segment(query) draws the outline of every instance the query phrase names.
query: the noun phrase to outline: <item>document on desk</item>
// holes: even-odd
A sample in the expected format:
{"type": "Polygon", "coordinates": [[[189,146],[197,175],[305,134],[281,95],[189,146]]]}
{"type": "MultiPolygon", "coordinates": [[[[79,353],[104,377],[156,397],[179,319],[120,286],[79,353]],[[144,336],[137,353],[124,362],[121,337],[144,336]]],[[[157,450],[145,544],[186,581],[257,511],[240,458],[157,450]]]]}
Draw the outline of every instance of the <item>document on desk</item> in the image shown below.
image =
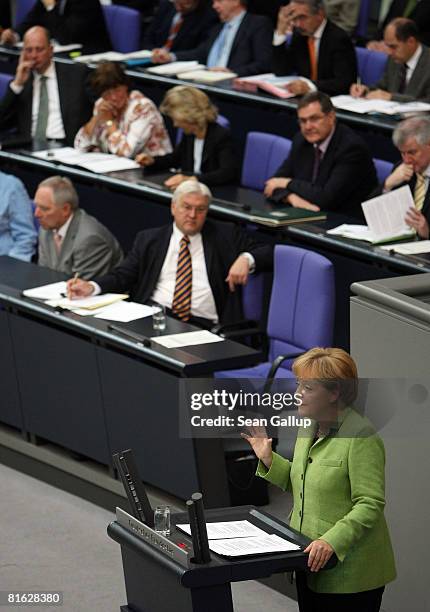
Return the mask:
{"type": "Polygon", "coordinates": [[[61,300],[64,296],[67,289],[65,280],[58,282],[33,288],[27,289],[22,292],[23,296],[28,297],[33,299],[48,300],[61,300]]]}
{"type": "Polygon", "coordinates": [[[411,242],[395,245],[387,245],[381,246],[382,249],[392,251],[404,255],[414,255],[426,253],[430,253],[430,240],[419,240],[411,242]]]}
{"type": "MultiPolygon", "coordinates": [[[[234,521],[228,521],[209,523],[206,524],[209,541],[210,540],[250,537],[259,537],[267,535],[265,531],[259,528],[247,520],[238,520],[234,521]]],[[[176,526],[187,534],[191,535],[191,529],[189,524],[177,524],[176,526]]]]}
{"type": "Polygon", "coordinates": [[[188,71],[179,73],[177,75],[178,78],[184,80],[190,80],[205,83],[214,83],[235,78],[237,74],[233,72],[213,71],[215,70],[203,69],[198,70],[194,68],[192,71],[188,71]]]}
{"type": "Polygon", "coordinates": [[[92,296],[80,299],[74,299],[72,300],[65,298],[58,300],[51,300],[47,301],[47,304],[54,307],[58,307],[69,310],[84,309],[89,311],[93,311],[118,301],[126,299],[130,296],[126,294],[107,293],[94,296],[92,296]]]}
{"type": "Polygon", "coordinates": [[[260,554],[267,554],[279,552],[284,552],[300,550],[299,546],[274,534],[265,534],[264,536],[240,538],[234,538],[209,541],[209,548],[214,552],[220,555],[230,557],[235,557],[260,554]]]}
{"type": "Polygon", "coordinates": [[[166,348],[177,348],[194,345],[199,345],[224,341],[224,338],[205,330],[190,332],[161,336],[155,336],[150,339],[160,344],[166,348]]]}
{"type": "Polygon", "coordinates": [[[128,158],[111,154],[92,152],[82,152],[71,147],[61,147],[61,148],[39,151],[32,153],[33,156],[47,160],[82,167],[96,173],[106,173],[116,171],[140,168],[139,164],[133,160],[128,158]]]}
{"type": "Polygon", "coordinates": [[[193,70],[201,69],[205,69],[205,65],[200,64],[196,61],[177,61],[153,67],[147,69],[147,72],[159,75],[170,76],[174,76],[180,73],[187,72],[193,70]]]}
{"type": "Polygon", "coordinates": [[[409,186],[404,186],[362,203],[362,207],[365,218],[370,231],[373,237],[372,243],[382,242],[386,242],[390,240],[396,240],[415,235],[415,230],[406,224],[405,217],[408,209],[414,208],[414,201],[409,186]]]}
{"type": "Polygon", "coordinates": [[[94,315],[95,318],[106,320],[126,323],[146,317],[152,316],[154,309],[153,307],[133,302],[123,301],[118,301],[103,308],[94,315]]]}

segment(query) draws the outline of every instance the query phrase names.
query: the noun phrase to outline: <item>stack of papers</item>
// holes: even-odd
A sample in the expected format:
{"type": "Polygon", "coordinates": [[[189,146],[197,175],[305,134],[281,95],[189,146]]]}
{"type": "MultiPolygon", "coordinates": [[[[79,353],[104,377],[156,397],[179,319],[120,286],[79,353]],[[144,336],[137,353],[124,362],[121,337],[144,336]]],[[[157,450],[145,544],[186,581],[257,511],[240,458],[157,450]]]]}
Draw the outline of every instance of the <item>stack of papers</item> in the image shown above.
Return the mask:
{"type": "Polygon", "coordinates": [[[204,83],[215,83],[220,81],[232,79],[238,75],[236,73],[230,72],[217,71],[206,69],[196,69],[191,71],[183,72],[177,74],[177,78],[184,80],[191,80],[204,83]]]}
{"type": "Polygon", "coordinates": [[[188,72],[193,70],[197,70],[206,69],[205,65],[201,64],[196,61],[178,61],[152,67],[147,69],[147,72],[159,75],[166,76],[175,76],[180,73],[188,72]]]}
{"type": "Polygon", "coordinates": [[[128,53],[122,53],[113,51],[94,54],[88,55],[82,55],[78,57],[74,58],[74,61],[85,63],[96,63],[102,61],[126,61],[132,59],[150,59],[152,56],[152,52],[149,50],[141,50],[137,51],[128,53]]]}
{"type": "Polygon", "coordinates": [[[66,297],[59,300],[55,299],[47,300],[46,302],[49,306],[58,307],[64,309],[71,310],[75,312],[79,310],[89,311],[91,315],[94,311],[118,301],[129,298],[127,294],[107,293],[95,296],[91,296],[84,298],[71,300],[66,297]]]}
{"type": "Polygon", "coordinates": [[[392,251],[404,255],[416,255],[426,253],[430,253],[430,240],[423,240],[419,241],[416,241],[394,245],[387,245],[381,246],[382,249],[392,251]]]}
{"type": "Polygon", "coordinates": [[[331,98],[333,104],[336,108],[361,114],[370,113],[380,113],[389,115],[426,112],[430,112],[430,104],[416,101],[407,103],[401,103],[387,100],[377,99],[356,98],[348,95],[339,95],[331,98]]]}
{"type": "MultiPolygon", "coordinates": [[[[58,43],[54,43],[53,48],[53,52],[56,53],[63,53],[78,50],[82,48],[82,44],[77,43],[73,43],[65,45],[62,45],[58,43]]],[[[13,46],[19,48],[23,48],[23,43],[22,41],[13,46]]]]}
{"type": "Polygon", "coordinates": [[[166,348],[179,348],[185,346],[198,345],[224,341],[224,338],[221,337],[206,330],[201,331],[180,333],[181,334],[176,334],[152,337],[151,339],[160,344],[166,348]]]}
{"type": "Polygon", "coordinates": [[[295,95],[287,90],[287,85],[292,82],[300,79],[306,81],[306,78],[295,76],[285,76],[279,77],[272,73],[263,74],[246,77],[237,78],[233,84],[234,89],[241,91],[256,92],[259,88],[281,98],[285,98],[294,97],[295,95]]]}
{"type": "MultiPolygon", "coordinates": [[[[231,557],[300,550],[299,546],[274,534],[269,534],[246,520],[234,521],[212,523],[207,523],[207,530],[210,549],[216,553],[224,556],[231,557]]],[[[177,527],[188,534],[191,534],[190,524],[178,524],[177,527]]]]}
{"type": "Polygon", "coordinates": [[[63,147],[61,148],[38,151],[31,154],[34,156],[43,159],[81,167],[96,173],[103,173],[140,168],[139,164],[133,160],[128,158],[111,154],[91,152],[88,153],[80,151],[71,147],[63,147]]]}

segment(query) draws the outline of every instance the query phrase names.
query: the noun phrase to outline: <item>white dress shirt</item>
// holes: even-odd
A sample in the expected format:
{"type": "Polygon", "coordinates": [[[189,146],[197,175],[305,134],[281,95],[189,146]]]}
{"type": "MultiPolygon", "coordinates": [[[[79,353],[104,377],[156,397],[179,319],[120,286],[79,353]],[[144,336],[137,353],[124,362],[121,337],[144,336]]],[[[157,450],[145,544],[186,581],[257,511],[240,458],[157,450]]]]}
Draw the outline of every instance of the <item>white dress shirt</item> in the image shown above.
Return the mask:
{"type": "MultiPolygon", "coordinates": [[[[192,282],[191,315],[204,318],[218,323],[218,316],[214,299],[209,282],[201,233],[189,237],[190,239],[189,248],[192,261],[192,282]]],[[[173,230],[166,256],[162,267],[158,281],[152,296],[153,300],[171,309],[173,300],[176,277],[177,264],[180,247],[180,242],[183,236],[182,232],[173,223],[173,230]]]]}
{"type": "Polygon", "coordinates": [[[194,138],[194,149],[193,154],[194,164],[193,169],[194,173],[199,174],[201,171],[201,166],[204,144],[204,139],[194,138]]]}
{"type": "Polygon", "coordinates": [[[67,220],[59,229],[55,230],[53,230],[57,235],[61,237],[61,241],[63,242],[68,230],[72,220],[73,216],[73,213],[67,220]]]}
{"type": "Polygon", "coordinates": [[[422,45],[419,45],[417,49],[413,55],[406,63],[407,70],[406,71],[406,84],[408,84],[411,78],[423,51],[422,45]]]}

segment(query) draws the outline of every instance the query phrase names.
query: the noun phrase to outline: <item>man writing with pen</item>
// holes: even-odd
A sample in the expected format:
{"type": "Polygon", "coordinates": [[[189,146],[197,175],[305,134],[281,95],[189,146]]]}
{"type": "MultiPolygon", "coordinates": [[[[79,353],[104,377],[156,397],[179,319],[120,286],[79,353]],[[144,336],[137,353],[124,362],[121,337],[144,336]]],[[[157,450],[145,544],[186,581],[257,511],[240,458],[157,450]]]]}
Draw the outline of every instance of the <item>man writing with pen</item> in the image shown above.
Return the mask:
{"type": "Polygon", "coordinates": [[[214,221],[207,218],[211,195],[207,186],[195,180],[186,180],[176,189],[172,197],[171,212],[174,222],[162,227],[148,229],[138,233],[133,246],[126,259],[110,273],[96,278],[91,282],[73,279],[68,282],[68,294],[70,298],[80,298],[99,293],[112,292],[129,293],[132,300],[143,303],[153,301],[164,305],[170,314],[182,320],[207,328],[218,322],[225,323],[235,322],[242,319],[241,290],[236,290],[246,283],[250,273],[272,268],[272,248],[268,245],[262,245],[235,224],[214,221]]]}
{"type": "Polygon", "coordinates": [[[69,274],[77,274],[82,278],[90,278],[107,272],[122,260],[122,251],[117,241],[106,227],[79,207],[79,198],[69,178],[54,176],[40,182],[34,197],[35,205],[35,217],[40,226],[39,235],[38,264],[69,274]]]}

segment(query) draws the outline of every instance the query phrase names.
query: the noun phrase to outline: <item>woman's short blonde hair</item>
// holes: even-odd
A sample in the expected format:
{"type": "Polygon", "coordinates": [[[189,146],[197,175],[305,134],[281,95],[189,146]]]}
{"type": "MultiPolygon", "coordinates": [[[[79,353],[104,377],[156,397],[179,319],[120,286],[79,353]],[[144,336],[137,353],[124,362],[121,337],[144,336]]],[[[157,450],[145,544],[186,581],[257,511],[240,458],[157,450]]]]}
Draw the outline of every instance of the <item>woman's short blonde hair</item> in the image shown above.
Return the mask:
{"type": "Polygon", "coordinates": [[[297,378],[317,380],[323,384],[326,388],[331,389],[338,387],[340,400],[346,405],[350,404],[356,399],[358,390],[358,376],[357,367],[351,356],[345,350],[338,348],[324,348],[316,347],[308,351],[296,359],[293,364],[292,369],[297,378]]]}
{"type": "Polygon", "coordinates": [[[160,106],[160,111],[164,114],[168,115],[172,120],[184,121],[196,125],[200,128],[204,128],[208,123],[216,121],[218,114],[217,108],[213,104],[207,95],[202,91],[196,88],[189,86],[177,86],[167,91],[160,106]]]}

